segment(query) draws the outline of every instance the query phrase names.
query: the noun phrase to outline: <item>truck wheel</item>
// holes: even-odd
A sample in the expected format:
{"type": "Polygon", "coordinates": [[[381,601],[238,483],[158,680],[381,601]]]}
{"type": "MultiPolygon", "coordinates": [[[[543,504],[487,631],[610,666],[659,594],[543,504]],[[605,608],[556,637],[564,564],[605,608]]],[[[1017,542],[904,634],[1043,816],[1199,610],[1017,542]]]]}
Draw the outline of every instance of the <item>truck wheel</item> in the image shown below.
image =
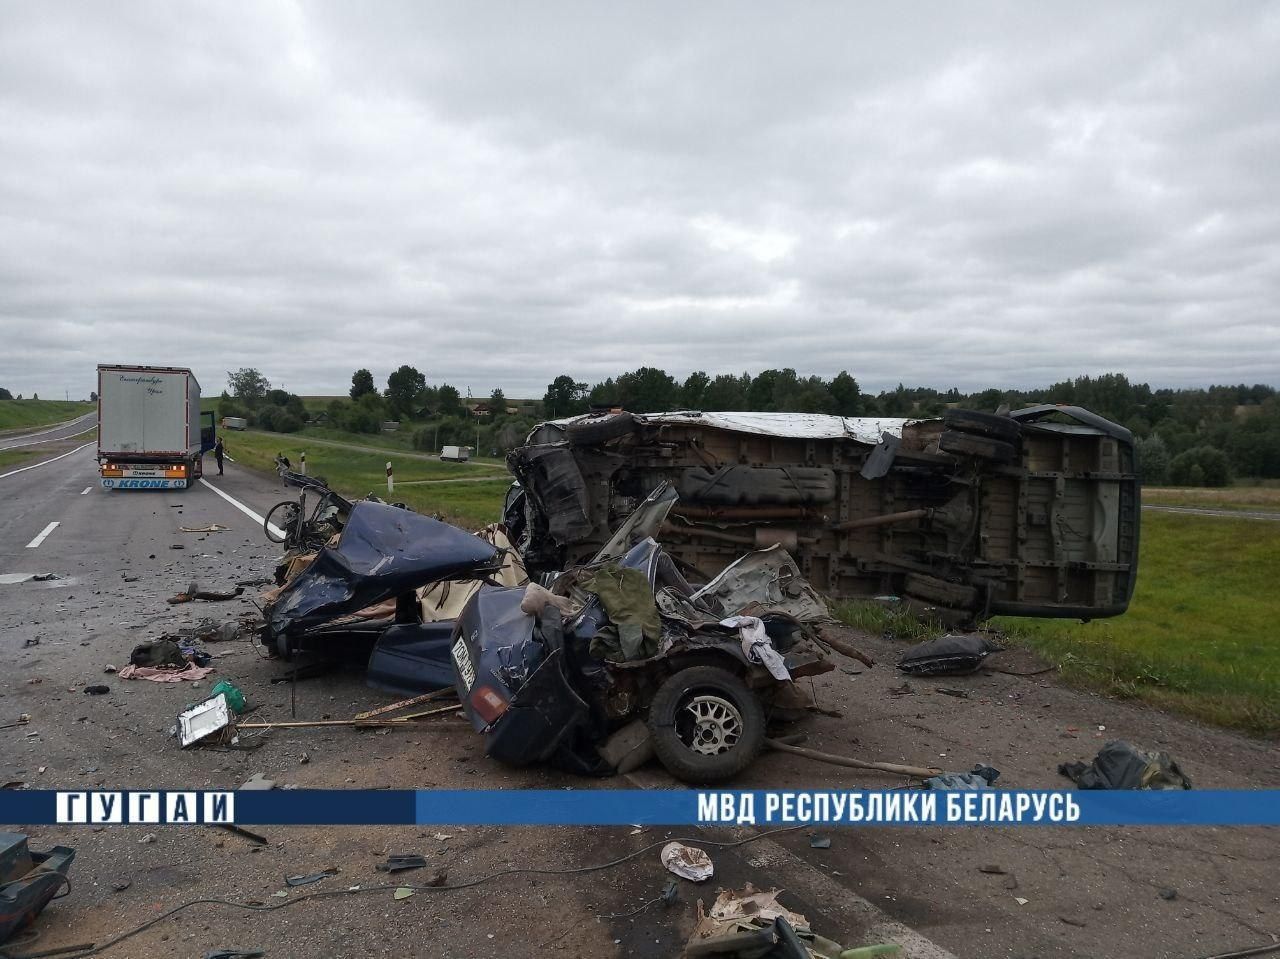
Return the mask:
{"type": "Polygon", "coordinates": [[[294,501],[283,501],[270,508],[264,520],[264,533],[269,541],[278,544],[286,542],[292,533],[297,522],[299,513],[298,504],[294,501]],[[279,536],[272,532],[272,525],[283,531],[284,535],[279,536]]]}
{"type": "Polygon", "coordinates": [[[920,574],[908,574],[904,579],[903,591],[910,596],[950,608],[969,608],[975,605],[978,593],[975,588],[920,574]]]}
{"type": "Polygon", "coordinates": [[[628,411],[591,418],[568,424],[565,429],[566,441],[572,446],[594,445],[613,439],[628,435],[634,430],[634,418],[628,411]]]}
{"type": "Polygon", "coordinates": [[[1015,447],[1009,443],[996,439],[948,429],[939,436],[939,449],[954,454],[974,457],[1004,463],[1013,461],[1017,455],[1015,447]]]}
{"type": "Polygon", "coordinates": [[[679,671],[667,679],[658,690],[650,706],[648,721],[655,753],[665,768],[680,781],[696,784],[718,783],[729,779],[745,769],[761,751],[765,736],[765,718],[759,699],[736,675],[720,667],[694,666],[679,671]]]}
{"type": "Polygon", "coordinates": [[[1014,444],[1021,436],[1021,427],[1018,422],[1008,417],[976,411],[960,409],[949,409],[943,413],[944,426],[948,429],[977,435],[986,436],[1014,444]]]}

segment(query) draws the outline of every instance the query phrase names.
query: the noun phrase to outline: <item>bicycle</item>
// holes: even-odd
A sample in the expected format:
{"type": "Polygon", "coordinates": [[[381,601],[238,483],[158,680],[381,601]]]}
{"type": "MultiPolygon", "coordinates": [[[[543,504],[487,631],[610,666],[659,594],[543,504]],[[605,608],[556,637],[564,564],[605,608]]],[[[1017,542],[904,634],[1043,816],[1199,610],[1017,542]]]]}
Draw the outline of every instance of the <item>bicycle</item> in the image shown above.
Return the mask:
{"type": "Polygon", "coordinates": [[[325,545],[333,535],[341,530],[353,504],[329,488],[321,477],[312,477],[292,470],[286,460],[277,455],[276,464],[278,474],[285,483],[301,490],[297,500],[286,500],[276,504],[267,513],[264,520],[264,533],[270,542],[284,545],[287,550],[308,551],[318,549],[325,545]],[[307,497],[309,492],[320,495],[308,514],[307,497]]]}

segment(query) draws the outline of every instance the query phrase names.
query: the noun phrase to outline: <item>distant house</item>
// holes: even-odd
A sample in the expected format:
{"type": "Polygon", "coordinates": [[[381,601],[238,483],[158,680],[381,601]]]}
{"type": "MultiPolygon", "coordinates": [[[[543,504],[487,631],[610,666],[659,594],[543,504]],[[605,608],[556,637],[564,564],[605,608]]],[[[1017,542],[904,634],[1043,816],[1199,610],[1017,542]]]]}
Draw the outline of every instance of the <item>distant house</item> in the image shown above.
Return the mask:
{"type": "Polygon", "coordinates": [[[472,416],[477,419],[490,417],[492,413],[491,407],[486,403],[476,403],[470,410],[472,416]]]}

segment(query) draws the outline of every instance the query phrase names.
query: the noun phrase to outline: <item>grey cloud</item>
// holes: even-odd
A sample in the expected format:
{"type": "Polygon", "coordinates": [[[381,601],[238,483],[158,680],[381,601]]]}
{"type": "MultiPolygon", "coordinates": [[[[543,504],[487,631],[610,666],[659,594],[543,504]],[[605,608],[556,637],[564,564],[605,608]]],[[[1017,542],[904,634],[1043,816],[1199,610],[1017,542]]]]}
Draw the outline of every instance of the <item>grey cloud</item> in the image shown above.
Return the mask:
{"type": "Polygon", "coordinates": [[[88,392],[98,360],[192,364],[208,391],[222,389],[223,371],[250,364],[299,393],[341,391],[358,365],[382,377],[405,360],[472,392],[535,396],[561,371],[590,381],[642,364],[725,373],[781,365],[829,376],[846,367],[868,387],[1036,385],[1078,373],[1118,370],[1163,386],[1239,380],[1280,383],[1278,196],[1280,15],[1272,5],[916,5],[901,11],[821,3],[784,8],[735,4],[258,4],[4,5],[0,27],[0,384],[18,392],[88,392]]]}

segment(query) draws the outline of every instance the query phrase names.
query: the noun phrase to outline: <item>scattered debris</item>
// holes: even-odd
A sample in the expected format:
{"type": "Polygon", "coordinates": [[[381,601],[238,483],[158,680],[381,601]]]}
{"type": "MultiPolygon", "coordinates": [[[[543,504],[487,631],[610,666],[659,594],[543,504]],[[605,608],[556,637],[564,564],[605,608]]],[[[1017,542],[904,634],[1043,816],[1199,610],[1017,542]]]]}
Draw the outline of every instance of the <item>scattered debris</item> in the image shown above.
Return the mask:
{"type": "Polygon", "coordinates": [[[206,953],[203,959],[260,959],[266,955],[265,950],[255,949],[247,949],[231,948],[229,949],[215,949],[206,953]]]}
{"type": "Polygon", "coordinates": [[[698,923],[686,944],[683,956],[688,958],[717,956],[726,959],[743,959],[770,956],[805,959],[813,955],[833,957],[838,955],[869,956],[893,955],[893,952],[843,952],[839,944],[813,933],[805,916],[788,910],[776,901],[781,891],[758,892],[748,883],[742,891],[721,890],[709,912],[700,899],[697,904],[698,923]]]}
{"type": "Polygon", "coordinates": [[[123,892],[129,889],[132,884],[130,880],[118,880],[112,883],[112,890],[117,893],[123,892]]]}
{"type": "Polygon", "coordinates": [[[139,844],[154,844],[157,840],[156,834],[152,833],[147,833],[138,840],[139,844]]]}
{"type": "Polygon", "coordinates": [[[812,835],[809,844],[811,848],[818,849],[830,849],[832,842],[829,837],[818,835],[812,835]]]}
{"type": "Polygon", "coordinates": [[[956,633],[920,643],[907,650],[899,659],[896,667],[902,672],[918,676],[954,675],[974,672],[993,648],[983,635],[975,633],[956,633]]]}
{"type": "Polygon", "coordinates": [[[714,873],[714,866],[708,854],[700,848],[688,846],[678,842],[672,842],[663,847],[660,854],[661,863],[673,874],[695,882],[701,882],[711,878],[714,873]]]}
{"type": "Polygon", "coordinates": [[[138,679],[164,683],[202,680],[214,671],[212,667],[201,667],[189,661],[183,668],[163,667],[142,667],[131,664],[120,669],[118,674],[121,679],[138,679]]]}
{"type": "Polygon", "coordinates": [[[933,790],[980,790],[990,788],[999,777],[1001,773],[993,767],[983,764],[977,764],[969,773],[946,773],[925,779],[924,788],[933,790]]]}
{"type": "Polygon", "coordinates": [[[767,738],[764,744],[772,749],[797,755],[810,759],[834,765],[860,769],[873,770],[919,778],[924,778],[941,775],[942,770],[930,767],[922,767],[892,763],[867,761],[795,746],[777,739],[767,738]]]}
{"type": "Polygon", "coordinates": [[[0,725],[0,729],[6,729],[26,725],[30,722],[30,714],[24,713],[19,715],[18,719],[11,723],[0,725]]]}
{"type": "Polygon", "coordinates": [[[232,833],[248,840],[258,845],[267,845],[268,841],[266,838],[245,828],[232,824],[214,824],[215,827],[232,833]]]}
{"type": "Polygon", "coordinates": [[[189,707],[177,716],[178,739],[182,748],[186,748],[228,728],[230,724],[230,708],[226,694],[219,692],[199,704],[189,707]]]}
{"type": "Polygon", "coordinates": [[[0,585],[13,585],[28,582],[48,582],[57,581],[63,578],[59,574],[53,573],[9,573],[0,575],[0,585]]]}
{"type": "Polygon", "coordinates": [[[1006,871],[1001,866],[993,864],[987,864],[978,866],[978,871],[985,874],[1000,875],[1006,875],[1006,871]]]}
{"type": "Polygon", "coordinates": [[[393,899],[398,900],[406,899],[414,895],[414,890],[407,887],[398,887],[393,894],[393,899]]]}
{"type": "Polygon", "coordinates": [[[237,585],[232,592],[220,592],[200,589],[197,583],[192,582],[188,589],[169,598],[167,602],[172,605],[184,604],[196,600],[208,602],[221,602],[233,600],[243,594],[245,588],[237,585]]]}
{"type": "Polygon", "coordinates": [[[50,902],[64,885],[71,888],[66,874],[75,856],[75,849],[56,845],[46,852],[34,852],[29,849],[27,835],[18,833],[0,832],[0,944],[6,942],[16,933],[30,926],[44,907],[50,902]]]}
{"type": "Polygon", "coordinates": [[[250,791],[267,791],[276,788],[276,784],[274,780],[268,780],[262,772],[257,772],[238,788],[241,790],[250,791]]]}
{"type": "Polygon", "coordinates": [[[375,868],[379,871],[392,873],[420,868],[424,868],[427,864],[426,858],[418,854],[392,854],[383,862],[376,864],[375,868]]]}
{"type": "Polygon", "coordinates": [[[420,719],[457,712],[463,709],[462,704],[458,704],[392,718],[356,719],[340,719],[301,721],[271,721],[244,723],[237,724],[239,729],[347,727],[411,727],[420,719]]]}
{"type": "Polygon", "coordinates": [[[972,693],[968,690],[944,687],[934,687],[935,693],[951,696],[956,698],[969,699],[972,693]]]}
{"type": "Polygon", "coordinates": [[[1161,888],[1158,893],[1161,898],[1167,901],[1172,901],[1176,899],[1178,894],[1176,890],[1171,888],[1161,888]]]}
{"type": "Polygon", "coordinates": [[[340,870],[336,867],[328,867],[320,871],[310,874],[300,874],[287,876],[285,880],[287,886],[292,887],[307,885],[338,874],[340,870]]]}
{"type": "Polygon", "coordinates": [[[205,526],[187,527],[189,526],[180,526],[179,531],[190,533],[212,533],[217,532],[226,531],[230,528],[213,522],[205,526]]]}
{"type": "Polygon", "coordinates": [[[104,684],[96,684],[94,685],[89,685],[84,687],[83,692],[88,695],[105,695],[110,693],[110,687],[104,684]]]}
{"type": "Polygon", "coordinates": [[[1080,789],[1102,789],[1187,790],[1192,789],[1192,783],[1167,752],[1148,751],[1123,740],[1106,742],[1091,763],[1076,762],[1064,763],[1058,767],[1059,773],[1071,779],[1080,789]]]}

